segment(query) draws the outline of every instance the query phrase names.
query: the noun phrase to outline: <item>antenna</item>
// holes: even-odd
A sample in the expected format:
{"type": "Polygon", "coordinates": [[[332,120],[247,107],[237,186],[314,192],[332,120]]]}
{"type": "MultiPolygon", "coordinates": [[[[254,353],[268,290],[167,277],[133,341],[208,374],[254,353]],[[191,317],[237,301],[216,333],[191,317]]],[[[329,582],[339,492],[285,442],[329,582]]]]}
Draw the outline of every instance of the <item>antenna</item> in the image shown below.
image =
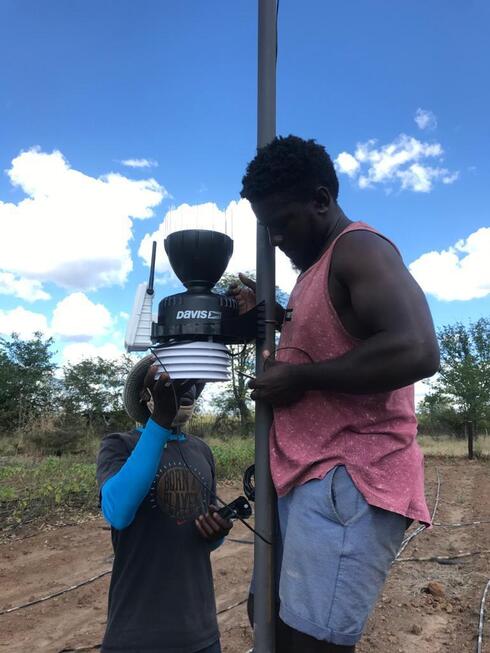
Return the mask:
{"type": "Polygon", "coordinates": [[[152,249],[150,269],[150,273],[148,285],[146,292],[149,296],[154,294],[154,280],[155,266],[156,254],[157,242],[153,241],[152,245],[152,249]]]}
{"type": "Polygon", "coordinates": [[[139,284],[131,314],[127,324],[125,339],[125,347],[128,352],[137,351],[144,351],[152,346],[151,334],[152,326],[152,310],[154,290],[154,279],[157,243],[153,240],[152,249],[149,282],[139,284]]]}

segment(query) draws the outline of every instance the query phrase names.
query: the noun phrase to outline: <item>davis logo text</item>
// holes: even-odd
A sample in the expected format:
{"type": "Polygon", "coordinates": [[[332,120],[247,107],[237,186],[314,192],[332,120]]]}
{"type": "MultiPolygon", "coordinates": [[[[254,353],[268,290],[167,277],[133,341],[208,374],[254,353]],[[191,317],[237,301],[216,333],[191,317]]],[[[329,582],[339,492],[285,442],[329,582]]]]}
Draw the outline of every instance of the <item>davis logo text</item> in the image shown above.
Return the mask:
{"type": "Polygon", "coordinates": [[[181,310],[177,312],[176,318],[177,320],[186,319],[212,319],[217,320],[221,319],[221,313],[216,311],[198,310],[187,310],[183,311],[181,310]]]}

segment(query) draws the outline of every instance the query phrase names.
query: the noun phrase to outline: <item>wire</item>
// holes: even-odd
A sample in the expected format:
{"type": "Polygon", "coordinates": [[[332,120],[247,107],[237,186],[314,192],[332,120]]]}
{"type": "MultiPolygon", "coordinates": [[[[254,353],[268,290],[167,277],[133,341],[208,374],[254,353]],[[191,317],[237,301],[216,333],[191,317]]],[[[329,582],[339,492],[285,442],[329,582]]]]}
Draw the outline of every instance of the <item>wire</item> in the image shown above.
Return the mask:
{"type": "MultiPolygon", "coordinates": [[[[207,485],[191,468],[188,464],[178,440],[176,440],[177,446],[181,459],[188,470],[197,481],[203,486],[210,496],[214,496],[219,503],[224,507],[228,506],[229,504],[221,499],[216,493],[212,491],[207,485]]],[[[272,543],[268,540],[252,527],[243,519],[238,515],[235,517],[247,528],[263,541],[272,547],[272,543]]],[[[174,397],[175,406],[177,413],[180,406],[180,403],[173,383],[170,384],[174,397]]],[[[150,349],[157,359],[165,372],[168,374],[168,371],[164,364],[153,349],[150,349]]]]}
{"type": "Polygon", "coordinates": [[[90,645],[73,648],[64,648],[57,652],[59,653],[67,653],[82,652],[96,650],[101,649],[102,644],[98,644],[90,645]]]}
{"type": "Polygon", "coordinates": [[[248,597],[244,599],[229,606],[218,611],[217,612],[216,614],[219,615],[223,613],[241,605],[247,602],[248,601],[248,597]]]}
{"type": "Polygon", "coordinates": [[[253,545],[255,541],[251,540],[247,540],[232,538],[227,537],[225,541],[228,542],[232,542],[242,544],[248,544],[253,545]]]}
{"type": "MultiPolygon", "coordinates": [[[[424,524],[419,527],[403,540],[399,550],[395,557],[395,561],[397,561],[412,539],[414,538],[428,527],[424,524]]],[[[441,481],[439,470],[440,469],[436,468],[437,476],[437,487],[435,500],[433,509],[431,517],[431,523],[435,516],[438,506],[440,497],[440,493],[441,481]]]]}
{"type": "Polygon", "coordinates": [[[449,556],[437,556],[419,557],[399,558],[394,561],[396,562],[423,562],[436,561],[434,562],[448,561],[456,559],[469,557],[477,555],[484,555],[490,553],[490,549],[485,550],[479,550],[471,552],[456,554],[449,556]]]}
{"type": "Polygon", "coordinates": [[[295,350],[300,352],[304,354],[309,358],[311,363],[315,362],[313,358],[308,352],[301,348],[292,346],[284,346],[276,349],[275,352],[276,354],[278,351],[285,350],[295,350]]]}
{"type": "Polygon", "coordinates": [[[485,604],[488,591],[490,587],[490,579],[486,585],[483,593],[480,607],[479,620],[478,632],[477,653],[482,653],[483,630],[484,624],[485,604]]]}
{"type": "Polygon", "coordinates": [[[79,588],[95,581],[111,573],[112,569],[100,573],[86,580],[74,585],[46,596],[36,599],[20,605],[16,606],[12,608],[0,610],[0,615],[7,614],[14,612],[20,609],[34,605],[62,595],[68,592],[79,588]]]}
{"type": "Polygon", "coordinates": [[[253,464],[245,470],[243,481],[243,486],[244,492],[249,501],[255,502],[255,465],[253,464]]]}
{"type": "MultiPolygon", "coordinates": [[[[210,495],[215,497],[222,505],[224,507],[228,506],[229,504],[223,501],[215,492],[213,493],[209,488],[194,472],[188,464],[183,454],[179,441],[177,440],[177,444],[179,451],[181,457],[185,465],[190,472],[196,480],[198,480],[210,495]]],[[[272,543],[263,536],[256,530],[245,521],[245,520],[235,513],[236,518],[247,528],[263,541],[267,544],[272,546],[272,543]]]]}
{"type": "Polygon", "coordinates": [[[432,525],[435,526],[443,527],[447,528],[452,527],[456,528],[465,527],[490,523],[490,519],[483,519],[478,521],[468,522],[450,523],[440,522],[433,522],[432,525]]]}
{"type": "Polygon", "coordinates": [[[242,355],[246,352],[247,348],[250,344],[251,343],[245,343],[242,349],[239,351],[235,353],[229,350],[229,354],[231,358],[236,358],[242,355]]]}

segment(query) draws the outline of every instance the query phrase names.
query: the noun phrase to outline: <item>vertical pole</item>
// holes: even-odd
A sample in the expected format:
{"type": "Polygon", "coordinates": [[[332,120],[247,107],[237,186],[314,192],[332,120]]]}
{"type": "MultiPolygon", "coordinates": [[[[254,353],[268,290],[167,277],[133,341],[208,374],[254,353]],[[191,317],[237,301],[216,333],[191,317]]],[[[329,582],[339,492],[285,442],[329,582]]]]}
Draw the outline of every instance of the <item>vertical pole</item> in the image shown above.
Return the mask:
{"type": "Polygon", "coordinates": [[[468,458],[473,461],[474,455],[473,445],[474,435],[474,422],[472,421],[468,421],[467,424],[468,447],[468,458]]]}
{"type": "MultiPolygon", "coordinates": [[[[257,147],[263,147],[275,137],[276,125],[276,40],[277,0],[258,0],[258,86],[257,147]]],[[[254,597],[254,653],[274,653],[275,611],[274,554],[273,548],[255,535],[254,558],[255,592],[254,597]]],[[[259,400],[256,404],[255,442],[255,482],[256,488],[255,527],[269,542],[273,541],[275,533],[275,494],[270,474],[269,459],[269,432],[272,421],[271,407],[259,400]]],[[[266,336],[264,341],[257,342],[256,371],[259,375],[263,368],[263,350],[273,352],[275,339],[275,254],[265,228],[257,223],[257,301],[266,300],[266,336]]]]}

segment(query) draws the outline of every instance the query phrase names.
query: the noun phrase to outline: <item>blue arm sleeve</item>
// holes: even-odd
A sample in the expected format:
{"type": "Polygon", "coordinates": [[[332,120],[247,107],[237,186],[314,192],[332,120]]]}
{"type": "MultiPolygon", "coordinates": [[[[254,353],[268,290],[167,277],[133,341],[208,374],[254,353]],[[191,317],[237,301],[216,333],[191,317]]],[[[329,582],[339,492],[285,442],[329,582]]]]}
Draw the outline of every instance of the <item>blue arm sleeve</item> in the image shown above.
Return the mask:
{"type": "Polygon", "coordinates": [[[149,419],[132,453],[118,472],[104,483],[101,490],[101,504],[104,517],[115,529],[120,530],[125,528],[131,524],[139,506],[149,490],[156,474],[163,450],[167,441],[172,437],[171,431],[160,426],[151,419],[149,419]]]}

